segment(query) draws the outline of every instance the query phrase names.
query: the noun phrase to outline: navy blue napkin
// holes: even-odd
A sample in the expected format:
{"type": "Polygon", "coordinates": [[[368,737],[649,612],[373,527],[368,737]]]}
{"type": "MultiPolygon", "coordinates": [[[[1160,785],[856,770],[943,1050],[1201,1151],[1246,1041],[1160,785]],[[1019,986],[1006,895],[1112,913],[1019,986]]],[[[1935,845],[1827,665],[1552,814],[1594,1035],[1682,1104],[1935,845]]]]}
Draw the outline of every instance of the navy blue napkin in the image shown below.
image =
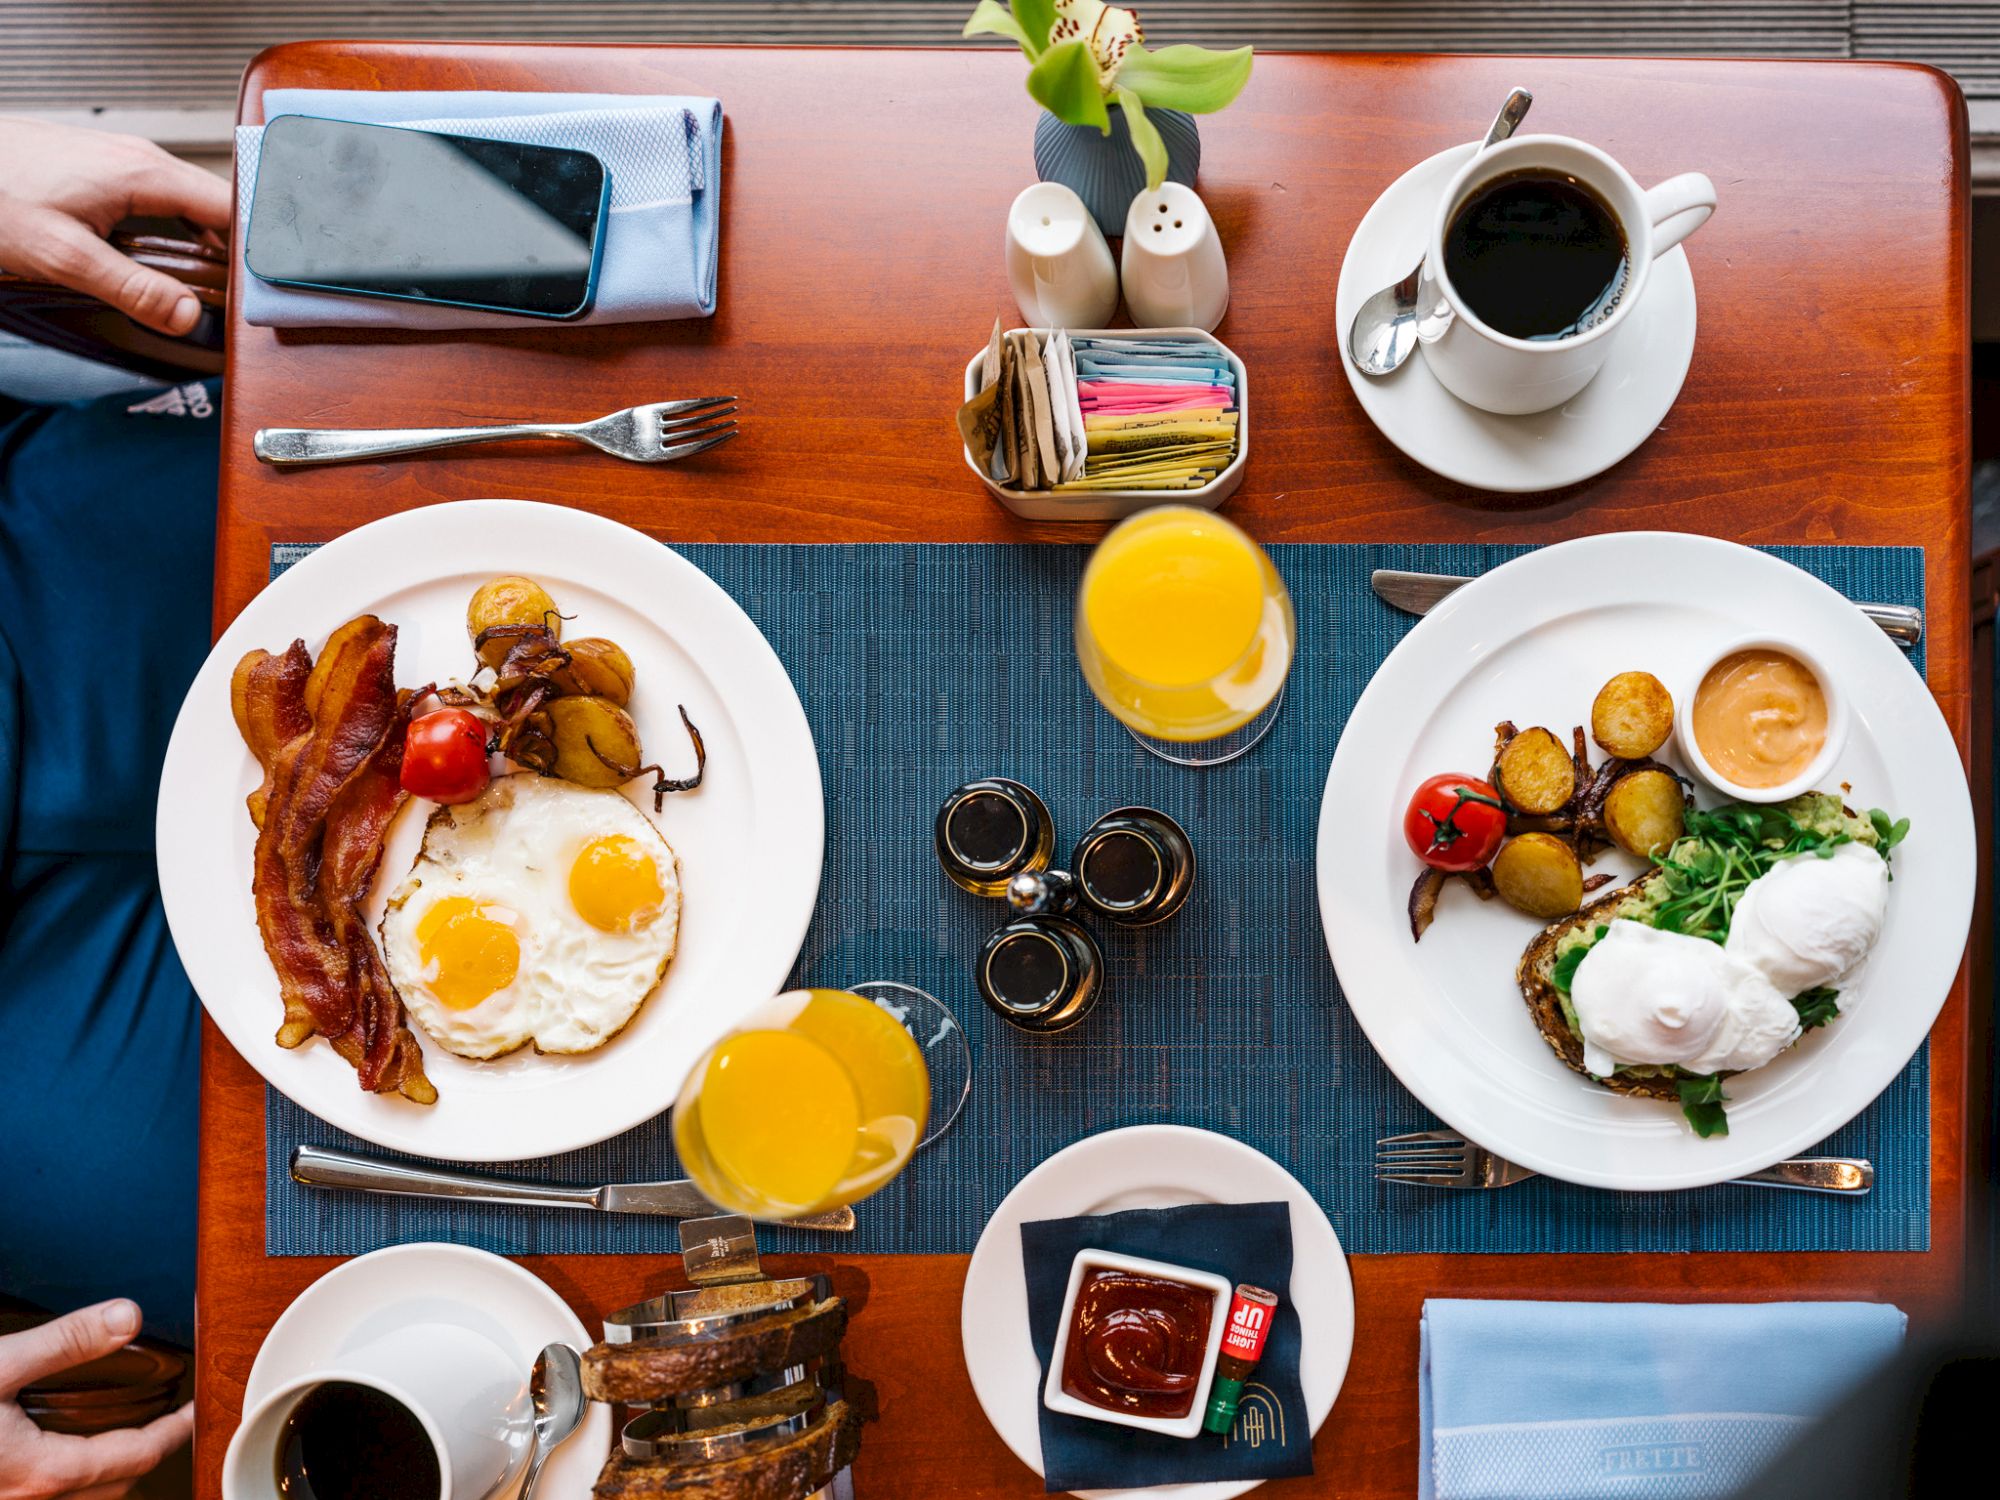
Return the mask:
{"type": "Polygon", "coordinates": [[[1041,1380],[1035,1390],[1047,1491],[1118,1488],[1210,1481],[1288,1477],[1312,1473],[1310,1423],[1298,1374],[1302,1332],[1290,1295],[1293,1249],[1288,1204],[1271,1202],[1134,1211],[1023,1223],[1021,1231],[1032,1340],[1046,1380],[1074,1258],[1080,1250],[1092,1249],[1160,1260],[1275,1290],[1281,1300],[1266,1349],[1245,1390],[1235,1429],[1226,1437],[1203,1432],[1188,1440],[1052,1412],[1043,1405],[1041,1380]]]}

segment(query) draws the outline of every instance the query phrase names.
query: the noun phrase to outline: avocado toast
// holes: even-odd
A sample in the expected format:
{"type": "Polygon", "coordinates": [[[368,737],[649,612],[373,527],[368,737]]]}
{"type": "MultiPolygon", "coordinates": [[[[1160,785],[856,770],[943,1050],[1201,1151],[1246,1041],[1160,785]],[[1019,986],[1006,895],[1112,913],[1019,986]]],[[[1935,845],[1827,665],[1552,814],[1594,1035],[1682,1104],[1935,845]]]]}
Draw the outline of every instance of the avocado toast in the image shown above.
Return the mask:
{"type": "MultiPolygon", "coordinates": [[[[1516,979],[1539,1031],[1565,1065],[1613,1091],[1681,1103],[1699,1135],[1726,1133],[1719,1082],[1731,1073],[1692,1074],[1679,1067],[1621,1067],[1607,1077],[1596,1076],[1584,1066],[1583,1036],[1569,997],[1570,982],[1585,954],[1619,919],[1721,943],[1726,939],[1736,902],[1750,883],[1782,860],[1803,852],[1828,853],[1847,841],[1868,845],[1885,856],[1907,834],[1907,820],[1893,823],[1879,810],[1862,816],[1845,807],[1837,794],[1812,792],[1777,806],[1733,805],[1688,815],[1687,832],[1633,883],[1610,892],[1543,929],[1529,944],[1517,964],[1516,979]]],[[[1836,992],[1819,988],[1791,998],[1804,1031],[1823,1025],[1839,1013],[1836,992]]]]}

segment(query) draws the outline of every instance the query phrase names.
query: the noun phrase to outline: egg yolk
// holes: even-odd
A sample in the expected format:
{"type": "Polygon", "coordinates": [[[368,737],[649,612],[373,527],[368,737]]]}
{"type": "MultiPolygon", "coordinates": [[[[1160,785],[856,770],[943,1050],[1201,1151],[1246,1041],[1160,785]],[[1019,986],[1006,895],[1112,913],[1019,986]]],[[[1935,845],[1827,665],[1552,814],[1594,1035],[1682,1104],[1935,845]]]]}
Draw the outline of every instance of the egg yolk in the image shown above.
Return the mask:
{"type": "Polygon", "coordinates": [[[583,849],[570,870],[569,893],[576,911],[592,926],[607,932],[626,932],[651,922],[664,905],[665,891],[655,860],[636,838],[618,833],[593,839],[583,849]]]}
{"type": "Polygon", "coordinates": [[[470,1009],[511,984],[519,967],[520,943],[512,927],[489,914],[489,909],[468,896],[449,896],[434,903],[418,922],[416,929],[425,985],[442,1006],[455,1010],[470,1009]]]}

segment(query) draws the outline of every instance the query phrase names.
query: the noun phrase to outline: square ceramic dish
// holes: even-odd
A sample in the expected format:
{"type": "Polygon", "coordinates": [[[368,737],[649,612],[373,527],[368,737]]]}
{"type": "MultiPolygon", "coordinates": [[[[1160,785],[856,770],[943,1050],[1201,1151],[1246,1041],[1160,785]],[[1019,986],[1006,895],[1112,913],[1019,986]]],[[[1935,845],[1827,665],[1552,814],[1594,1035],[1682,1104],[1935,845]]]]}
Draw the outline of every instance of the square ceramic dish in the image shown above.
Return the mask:
{"type": "Polygon", "coordinates": [[[1153,1260],[1087,1248],[1078,1252],[1073,1262],[1043,1392],[1044,1405],[1051,1411],[1189,1439],[1200,1433],[1225,1331],[1232,1284],[1220,1275],[1153,1260]],[[1212,1298],[1209,1328],[1200,1374],[1187,1416],[1172,1419],[1113,1412],[1067,1394],[1061,1386],[1076,1301],[1086,1272],[1107,1269],[1183,1283],[1209,1292],[1212,1298]]]}
{"type": "MultiPolygon", "coordinates": [[[[1239,488],[1248,456],[1250,419],[1246,366],[1236,354],[1207,332],[1191,327],[1139,329],[1069,329],[1071,337],[1105,337],[1184,342],[1209,347],[1223,354],[1236,377],[1237,448],[1229,463],[1204,487],[1185,490],[1105,490],[1064,494],[1043,490],[1025,490],[995,483],[980,470],[969,448],[961,446],[967,466],[1007,508],[1028,519],[1091,521],[1117,519],[1154,505],[1173,504],[1216,509],[1239,488]]],[[[980,371],[986,348],[983,343],[965,367],[964,401],[978,394],[980,371]]],[[[1036,328],[1031,331],[1044,337],[1054,330],[1036,328]]]]}

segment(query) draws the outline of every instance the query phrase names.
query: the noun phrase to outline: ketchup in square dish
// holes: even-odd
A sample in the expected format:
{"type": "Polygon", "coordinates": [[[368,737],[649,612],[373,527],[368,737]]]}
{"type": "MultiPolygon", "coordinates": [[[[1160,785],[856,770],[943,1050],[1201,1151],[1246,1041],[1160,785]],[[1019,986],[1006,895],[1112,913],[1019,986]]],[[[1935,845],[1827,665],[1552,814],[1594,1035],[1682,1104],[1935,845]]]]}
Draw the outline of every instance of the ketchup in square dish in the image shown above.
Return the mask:
{"type": "Polygon", "coordinates": [[[1088,1268],[1076,1293],[1063,1364],[1061,1390],[1072,1398],[1106,1410],[1161,1419],[1183,1418],[1191,1412],[1204,1367],[1216,1300],[1212,1289],[1168,1278],[1107,1267],[1088,1268]]]}

